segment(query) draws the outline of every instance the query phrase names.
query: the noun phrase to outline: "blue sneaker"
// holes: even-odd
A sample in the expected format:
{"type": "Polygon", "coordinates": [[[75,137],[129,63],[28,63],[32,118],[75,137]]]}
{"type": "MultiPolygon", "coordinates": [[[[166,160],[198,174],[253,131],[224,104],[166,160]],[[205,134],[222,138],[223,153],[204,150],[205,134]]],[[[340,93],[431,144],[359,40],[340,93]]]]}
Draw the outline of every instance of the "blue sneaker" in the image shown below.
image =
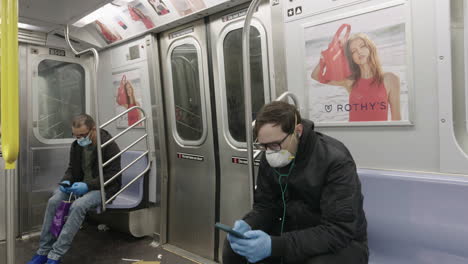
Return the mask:
{"type": "Polygon", "coordinates": [[[45,255],[41,255],[35,254],[37,255],[34,255],[32,259],[26,264],[45,264],[47,260],[47,256],[45,255]]]}
{"type": "Polygon", "coordinates": [[[47,263],[45,264],[60,264],[60,261],[59,260],[47,259],[47,263]]]}

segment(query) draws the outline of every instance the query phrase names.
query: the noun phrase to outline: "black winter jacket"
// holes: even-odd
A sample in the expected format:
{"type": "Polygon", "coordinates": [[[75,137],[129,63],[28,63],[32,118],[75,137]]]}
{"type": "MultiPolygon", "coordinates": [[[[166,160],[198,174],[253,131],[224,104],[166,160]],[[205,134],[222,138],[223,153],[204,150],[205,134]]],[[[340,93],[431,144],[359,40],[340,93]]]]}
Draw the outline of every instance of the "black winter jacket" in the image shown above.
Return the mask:
{"type": "MultiPolygon", "coordinates": [[[[314,131],[314,123],[308,120],[303,120],[304,130],[300,140],[295,160],[295,166],[288,177],[282,177],[283,186],[288,184],[285,196],[287,210],[286,214],[283,234],[280,235],[281,219],[283,215],[283,203],[277,174],[269,165],[265,157],[261,159],[254,198],[253,210],[243,218],[253,229],[261,229],[270,234],[272,239],[272,256],[282,256],[287,263],[300,262],[316,255],[334,253],[346,247],[353,241],[361,242],[367,248],[367,224],[363,208],[363,198],[360,181],[357,174],[355,163],[348,149],[338,140],[314,131]]],[[[281,173],[288,173],[291,164],[278,170],[281,173]]]]}
{"type": "MultiPolygon", "coordinates": [[[[76,140],[71,144],[70,152],[69,165],[62,180],[62,181],[67,180],[71,182],[71,183],[83,181],[84,174],[82,168],[82,155],[83,147],[79,146],[76,140]]],[[[103,169],[103,175],[106,182],[109,179],[121,170],[121,160],[119,156],[103,169]]],[[[121,151],[115,141],[101,149],[102,152],[103,164],[121,151]]],[[[93,167],[93,179],[84,183],[88,184],[88,190],[100,190],[100,184],[98,168],[97,155],[94,155],[95,159],[93,167]]],[[[108,199],[120,190],[121,186],[121,176],[105,187],[106,197],[108,199]]],[[[100,129],[101,138],[101,142],[104,143],[111,139],[111,135],[106,130],[100,129]]]]}

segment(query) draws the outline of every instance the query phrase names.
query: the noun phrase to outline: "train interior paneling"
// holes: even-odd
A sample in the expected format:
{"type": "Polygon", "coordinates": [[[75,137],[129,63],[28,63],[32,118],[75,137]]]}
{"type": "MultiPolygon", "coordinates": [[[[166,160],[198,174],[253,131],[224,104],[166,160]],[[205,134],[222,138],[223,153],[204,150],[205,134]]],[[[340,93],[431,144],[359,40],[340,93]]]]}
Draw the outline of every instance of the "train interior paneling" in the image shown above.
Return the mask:
{"type": "Polygon", "coordinates": [[[112,201],[88,213],[63,263],[221,263],[226,234],[213,226],[219,222],[231,225],[247,213],[252,206],[260,151],[248,152],[253,140],[247,130],[263,105],[276,100],[284,100],[297,106],[302,116],[315,122],[315,130],[341,140],[352,153],[361,182],[368,225],[369,263],[468,263],[468,252],[462,247],[468,243],[468,214],[464,204],[468,194],[468,2],[461,0],[316,0],[92,0],[70,1],[22,0],[18,2],[19,124],[19,153],[14,170],[7,170],[0,154],[0,264],[25,263],[35,254],[47,204],[67,168],[71,144],[74,140],[70,120],[79,113],[87,113],[94,117],[100,127],[111,134],[122,151],[123,189],[112,201]],[[385,94],[363,103],[356,91],[362,80],[356,77],[353,63],[337,63],[348,72],[347,82],[328,64],[346,60],[357,62],[361,56],[349,46],[355,38],[375,48],[372,54],[385,94]],[[244,68],[247,55],[250,61],[250,94],[246,93],[244,68]],[[15,241],[13,263],[8,260],[10,241],[7,234],[12,229],[15,241]],[[246,36],[244,26],[249,13],[250,33],[246,36]],[[243,55],[243,46],[247,41],[250,49],[243,55]],[[369,112],[375,110],[381,114],[380,119],[369,112]],[[8,219],[13,219],[15,225],[7,226],[8,219]],[[247,98],[252,104],[246,109],[247,98]]]}

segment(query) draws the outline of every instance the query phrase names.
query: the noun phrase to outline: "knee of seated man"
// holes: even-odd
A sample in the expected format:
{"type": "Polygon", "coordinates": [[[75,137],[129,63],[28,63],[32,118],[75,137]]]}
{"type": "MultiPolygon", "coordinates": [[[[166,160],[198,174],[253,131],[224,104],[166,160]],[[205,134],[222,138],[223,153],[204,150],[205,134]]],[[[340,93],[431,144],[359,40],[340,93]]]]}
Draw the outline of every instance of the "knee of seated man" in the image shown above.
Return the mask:
{"type": "Polygon", "coordinates": [[[50,197],[48,201],[48,205],[51,206],[57,206],[61,201],[62,203],[62,199],[58,195],[54,195],[50,197]]]}
{"type": "Polygon", "coordinates": [[[78,199],[72,203],[70,211],[71,210],[81,210],[85,212],[89,210],[90,208],[89,204],[83,199],[78,199]]]}

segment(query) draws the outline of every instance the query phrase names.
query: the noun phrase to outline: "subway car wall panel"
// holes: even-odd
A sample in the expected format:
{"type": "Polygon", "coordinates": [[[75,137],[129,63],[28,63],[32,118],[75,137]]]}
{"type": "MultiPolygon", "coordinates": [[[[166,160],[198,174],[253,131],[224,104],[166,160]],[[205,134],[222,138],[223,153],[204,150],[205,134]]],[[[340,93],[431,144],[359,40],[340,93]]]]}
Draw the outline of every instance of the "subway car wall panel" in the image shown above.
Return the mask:
{"type": "MultiPolygon", "coordinates": [[[[59,4],[40,0],[31,4],[19,0],[19,155],[14,172],[15,197],[8,196],[5,163],[0,154],[0,263],[168,263],[336,263],[329,258],[356,257],[356,263],[467,263],[468,256],[462,245],[468,244],[468,216],[465,209],[468,179],[468,4],[463,0],[296,0],[292,1],[240,0],[136,0],[80,1],[80,7],[68,1],[59,4]],[[245,87],[243,42],[249,41],[250,88],[245,87]],[[250,239],[236,238],[214,227],[216,223],[226,224],[250,239]],[[251,99],[251,117],[256,124],[247,124],[245,101],[251,99]],[[7,198],[14,201],[15,215],[7,213],[7,198]],[[247,16],[251,34],[243,34],[247,16]],[[7,230],[14,230],[15,240],[7,236],[7,230]],[[253,131],[253,138],[246,138],[248,129],[253,131]],[[254,165],[248,162],[250,155],[255,156],[254,165]],[[15,226],[5,224],[13,217],[15,226]]],[[[1,129],[9,127],[8,120],[0,120],[0,150],[9,148],[8,137],[1,138],[1,129]]],[[[2,87],[0,95],[5,96],[8,88],[2,87]]]]}

